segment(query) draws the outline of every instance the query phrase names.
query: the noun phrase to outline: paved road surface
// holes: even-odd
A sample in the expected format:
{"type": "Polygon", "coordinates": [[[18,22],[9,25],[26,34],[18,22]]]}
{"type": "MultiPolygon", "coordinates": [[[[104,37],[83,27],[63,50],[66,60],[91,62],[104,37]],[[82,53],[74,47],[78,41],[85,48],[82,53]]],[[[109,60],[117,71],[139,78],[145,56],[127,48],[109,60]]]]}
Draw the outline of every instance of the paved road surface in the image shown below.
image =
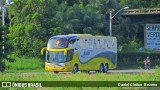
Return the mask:
{"type": "Polygon", "coordinates": [[[155,73],[155,70],[153,69],[148,70],[140,69],[130,69],[126,70],[109,70],[108,73],[155,73]]]}
{"type": "MultiPolygon", "coordinates": [[[[130,69],[126,70],[110,70],[109,69],[108,74],[117,73],[155,73],[155,70],[153,69],[148,70],[140,69],[130,69]]],[[[10,74],[25,75],[39,74],[56,74],[53,72],[16,72],[14,73],[14,72],[10,74]]],[[[59,74],[72,74],[72,72],[59,72],[59,74]]],[[[97,72],[93,71],[90,71],[90,74],[94,74],[97,72]]]]}

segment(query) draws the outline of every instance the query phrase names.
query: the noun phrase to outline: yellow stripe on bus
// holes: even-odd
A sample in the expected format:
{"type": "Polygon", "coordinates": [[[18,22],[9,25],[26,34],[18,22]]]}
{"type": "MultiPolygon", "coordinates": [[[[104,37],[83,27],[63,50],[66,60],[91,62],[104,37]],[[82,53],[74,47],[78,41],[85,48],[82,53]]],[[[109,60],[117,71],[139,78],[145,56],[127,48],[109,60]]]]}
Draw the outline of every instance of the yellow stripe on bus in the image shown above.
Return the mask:
{"type": "Polygon", "coordinates": [[[68,54],[67,53],[68,48],[67,50],[67,48],[59,49],[53,49],[47,48],[48,51],[53,52],[63,52],[64,50],[64,55],[68,54]]]}

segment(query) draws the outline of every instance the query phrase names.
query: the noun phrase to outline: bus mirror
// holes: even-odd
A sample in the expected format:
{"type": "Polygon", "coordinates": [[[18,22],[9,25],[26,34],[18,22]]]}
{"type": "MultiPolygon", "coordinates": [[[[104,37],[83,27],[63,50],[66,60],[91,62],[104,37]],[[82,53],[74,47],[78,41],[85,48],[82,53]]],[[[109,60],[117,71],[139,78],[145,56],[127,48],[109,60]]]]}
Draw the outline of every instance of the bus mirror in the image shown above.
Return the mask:
{"type": "Polygon", "coordinates": [[[41,55],[43,55],[45,50],[48,48],[46,47],[45,47],[41,49],[41,55]]]}

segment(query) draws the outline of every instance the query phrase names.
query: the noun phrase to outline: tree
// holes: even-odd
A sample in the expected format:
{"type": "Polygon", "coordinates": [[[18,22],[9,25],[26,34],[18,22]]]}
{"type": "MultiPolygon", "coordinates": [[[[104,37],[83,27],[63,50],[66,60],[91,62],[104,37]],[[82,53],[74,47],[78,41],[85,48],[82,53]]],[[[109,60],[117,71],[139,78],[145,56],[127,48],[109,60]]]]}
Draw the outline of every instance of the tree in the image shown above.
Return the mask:
{"type": "MultiPolygon", "coordinates": [[[[155,3],[160,1],[156,0],[151,1],[141,0],[33,0],[14,0],[14,4],[9,6],[9,15],[10,21],[9,32],[7,36],[8,39],[7,44],[8,45],[10,50],[11,50],[18,55],[36,56],[40,54],[39,53],[42,47],[46,46],[46,44],[49,38],[54,35],[67,34],[77,33],[80,34],[84,34],[84,33],[96,35],[98,34],[105,35],[109,35],[109,12],[112,11],[113,16],[117,11],[125,6],[129,6],[130,8],[134,8],[159,7],[159,3],[155,3]]],[[[127,40],[132,40],[134,36],[135,38],[135,42],[141,41],[143,39],[137,34],[141,32],[139,30],[140,25],[135,24],[133,25],[131,21],[128,19],[121,19],[120,14],[113,17],[118,21],[122,21],[112,25],[113,29],[113,35],[117,37],[118,41],[118,45],[122,45],[124,43],[128,43],[128,41],[127,40]],[[127,38],[126,37],[128,38],[126,41],[123,40],[127,38]]]]}
{"type": "Polygon", "coordinates": [[[130,7],[131,8],[159,8],[160,6],[160,1],[158,0],[118,0],[122,6],[126,5],[130,7]]]}
{"type": "Polygon", "coordinates": [[[53,17],[55,13],[54,12],[55,8],[56,9],[57,4],[56,0],[33,0],[35,1],[31,0],[15,0],[14,2],[15,4],[10,6],[9,9],[9,13],[11,25],[10,24],[8,38],[9,39],[8,42],[7,42],[10,47],[12,47],[13,52],[18,55],[22,55],[33,56],[39,55],[40,49],[47,44],[46,43],[46,42],[51,34],[49,30],[54,27],[53,24],[54,20],[50,17],[53,17]],[[51,9],[51,13],[50,11],[51,9]]]}
{"type": "MultiPolygon", "coordinates": [[[[141,24],[132,23],[129,19],[125,19],[127,20],[123,20],[121,24],[121,35],[129,38],[127,39],[131,41],[127,42],[129,41],[123,42],[122,43],[128,43],[132,41],[133,39],[132,39],[134,36],[135,40],[134,40],[136,43],[140,43],[139,45],[140,47],[142,42],[143,45],[144,41],[143,43],[144,39],[144,36],[142,34],[144,33],[143,29],[144,30],[142,27],[144,26],[141,24]]],[[[159,7],[160,1],[158,0],[118,0],[118,2],[122,5],[120,6],[125,6],[125,5],[132,9],[136,9],[149,8],[159,8],[160,6],[159,7]]],[[[121,40],[122,39],[124,38],[124,37],[121,38],[121,39],[118,40],[120,40],[121,43],[121,40]]]]}

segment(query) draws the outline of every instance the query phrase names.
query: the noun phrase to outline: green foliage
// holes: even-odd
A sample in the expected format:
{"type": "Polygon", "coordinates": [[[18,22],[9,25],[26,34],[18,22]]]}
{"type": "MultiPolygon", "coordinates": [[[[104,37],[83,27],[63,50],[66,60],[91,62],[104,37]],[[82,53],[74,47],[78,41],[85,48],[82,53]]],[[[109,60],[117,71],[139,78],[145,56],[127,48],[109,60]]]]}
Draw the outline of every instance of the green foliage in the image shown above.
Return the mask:
{"type": "Polygon", "coordinates": [[[79,33],[81,34],[86,33],[95,35],[98,34],[98,35],[102,34],[106,35],[106,23],[104,15],[108,12],[108,10],[112,8],[114,9],[118,7],[114,7],[114,3],[118,3],[117,2],[108,0],[106,3],[106,0],[96,1],[97,2],[96,6],[92,1],[75,1],[73,2],[66,0],[63,1],[61,0],[57,2],[57,0],[37,0],[31,1],[33,0],[26,0],[28,1],[23,0],[19,1],[20,0],[15,0],[14,3],[16,4],[11,5],[9,8],[9,15],[10,21],[9,32],[7,36],[8,39],[7,44],[9,48],[10,52],[12,50],[16,55],[20,55],[20,56],[24,55],[29,56],[35,56],[39,55],[40,49],[45,46],[49,38],[50,37],[54,35],[61,34],[66,34],[79,33]],[[110,4],[112,4],[110,8],[107,8],[106,5],[110,6],[110,4]],[[105,11],[102,10],[104,9],[105,11]]]}
{"type": "Polygon", "coordinates": [[[119,0],[119,1],[122,6],[126,6],[126,5],[130,7],[131,8],[159,8],[160,6],[160,1],[158,0],[119,0]]]}
{"type": "Polygon", "coordinates": [[[13,55],[7,57],[9,57],[9,58],[6,62],[6,71],[8,71],[13,72],[11,71],[15,72],[29,70],[29,71],[36,70],[43,70],[44,68],[44,62],[38,58],[34,58],[22,57],[17,57],[13,55]]]}
{"type": "MultiPolygon", "coordinates": [[[[21,56],[25,55],[26,56],[33,57],[39,55],[42,47],[46,46],[46,44],[49,38],[54,35],[71,34],[73,33],[84,34],[84,33],[96,35],[109,35],[109,12],[112,11],[112,15],[113,15],[120,9],[126,6],[128,6],[131,8],[145,8],[150,7],[155,8],[160,6],[158,2],[160,2],[160,1],[156,0],[149,1],[143,0],[33,0],[14,0],[14,4],[10,5],[8,8],[8,17],[10,21],[11,22],[6,22],[11,25],[9,27],[7,24],[5,30],[7,34],[7,43],[6,41],[8,51],[13,52],[17,55],[21,56]]],[[[120,17],[120,13],[113,18],[117,24],[113,23],[112,28],[113,26],[113,35],[117,37],[118,41],[118,47],[121,47],[122,51],[124,49],[130,50],[128,49],[136,49],[142,46],[143,44],[143,35],[140,34],[144,32],[143,31],[142,25],[138,24],[134,24],[128,19],[123,19],[120,17]]]]}
{"type": "MultiPolygon", "coordinates": [[[[52,35],[51,30],[53,32],[54,29],[51,29],[53,25],[52,25],[54,21],[51,21],[50,19],[53,15],[54,17],[54,12],[48,12],[50,11],[46,8],[49,7],[50,10],[54,11],[56,6],[56,0],[47,0],[47,2],[43,0],[39,1],[40,0],[33,0],[35,1],[29,0],[22,0],[20,1],[15,1],[15,4],[10,6],[9,9],[9,16],[14,16],[11,18],[11,25],[9,28],[9,32],[7,36],[9,40],[7,42],[8,46],[9,44],[9,49],[12,49],[15,54],[18,55],[35,56],[39,55],[40,49],[44,46],[45,46],[48,39],[52,35]],[[47,19],[46,17],[47,15],[47,19]],[[51,31],[49,31],[50,29],[51,31]]],[[[58,34],[60,34],[59,32],[58,34]]]]}
{"type": "Polygon", "coordinates": [[[123,50],[138,50],[138,48],[139,48],[141,43],[138,42],[134,36],[133,38],[128,40],[128,43],[123,44],[123,50]]]}
{"type": "Polygon", "coordinates": [[[135,69],[141,68],[145,68],[142,66],[144,66],[143,61],[147,56],[149,56],[151,60],[151,68],[155,68],[155,67],[160,65],[160,55],[159,57],[160,52],[158,50],[157,52],[153,51],[139,51],[129,50],[127,51],[122,51],[118,52],[117,58],[118,66],[117,64],[117,69],[124,69],[129,68],[127,69],[131,68],[130,69],[136,68],[135,69]]]}

